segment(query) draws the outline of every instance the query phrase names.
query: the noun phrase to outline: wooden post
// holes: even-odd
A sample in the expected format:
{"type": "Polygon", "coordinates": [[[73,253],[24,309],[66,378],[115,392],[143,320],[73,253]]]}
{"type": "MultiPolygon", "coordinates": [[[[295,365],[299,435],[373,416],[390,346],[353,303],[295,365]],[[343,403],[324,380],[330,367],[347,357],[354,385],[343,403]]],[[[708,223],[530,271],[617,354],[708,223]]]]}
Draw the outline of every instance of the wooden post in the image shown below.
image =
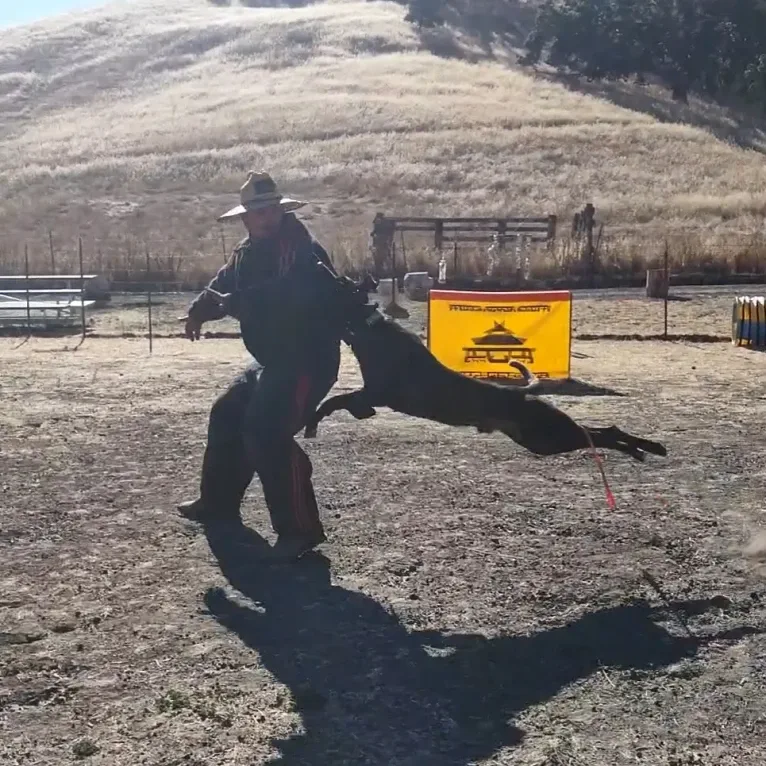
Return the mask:
{"type": "Polygon", "coordinates": [[[552,244],[556,237],[557,225],[557,215],[549,215],[548,220],[548,227],[547,240],[549,245],[552,244]]]}
{"type": "Polygon", "coordinates": [[[585,228],[586,240],[586,260],[588,271],[588,275],[592,278],[595,274],[596,268],[593,232],[595,224],[595,209],[592,203],[587,203],[582,214],[582,221],[585,228]]]}
{"type": "Polygon", "coordinates": [[[396,258],[396,244],[393,240],[391,249],[392,257],[392,300],[384,310],[386,314],[394,318],[409,318],[409,313],[405,308],[398,305],[396,297],[397,293],[396,258]]]}
{"type": "Polygon", "coordinates": [[[400,237],[402,254],[403,268],[405,274],[408,270],[405,245],[404,235],[404,231],[400,231],[400,237]]]}
{"type": "Polygon", "coordinates": [[[373,221],[372,240],[372,254],[375,267],[378,276],[382,277],[391,254],[391,249],[394,242],[395,228],[395,224],[391,221],[387,220],[382,213],[377,213],[373,221]]]}
{"type": "Polygon", "coordinates": [[[27,324],[28,338],[31,337],[31,317],[30,298],[29,275],[29,269],[28,246],[29,245],[25,244],[25,274],[26,306],[27,324]]]}
{"type": "Polygon", "coordinates": [[[146,250],[146,269],[147,291],[148,328],[149,338],[149,350],[151,355],[153,348],[153,335],[152,312],[152,291],[149,248],[147,243],[146,250]]]}
{"type": "Polygon", "coordinates": [[[82,237],[79,237],[78,244],[78,251],[80,274],[80,286],[81,314],[82,340],[85,341],[86,331],[85,300],[84,268],[83,263],[83,250],[82,237]]]}
{"type": "Polygon", "coordinates": [[[392,242],[391,255],[391,265],[392,287],[392,302],[396,303],[397,282],[396,275],[396,242],[392,242]]]}
{"type": "Polygon", "coordinates": [[[51,270],[51,274],[54,275],[55,273],[55,261],[54,246],[53,241],[52,230],[49,230],[49,246],[50,252],[51,270]]]}
{"type": "Polygon", "coordinates": [[[434,224],[435,238],[435,247],[437,251],[438,251],[440,255],[443,248],[443,221],[437,219],[434,224]]]}

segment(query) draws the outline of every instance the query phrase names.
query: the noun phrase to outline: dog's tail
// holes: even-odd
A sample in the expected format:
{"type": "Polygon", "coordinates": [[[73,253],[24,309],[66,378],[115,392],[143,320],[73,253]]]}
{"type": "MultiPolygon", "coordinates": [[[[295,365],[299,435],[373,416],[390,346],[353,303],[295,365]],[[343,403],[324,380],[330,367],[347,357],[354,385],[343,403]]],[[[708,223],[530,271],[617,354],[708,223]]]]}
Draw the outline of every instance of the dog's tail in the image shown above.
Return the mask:
{"type": "Polygon", "coordinates": [[[508,363],[520,372],[525,381],[525,385],[519,388],[526,393],[536,393],[541,387],[541,382],[524,364],[516,360],[512,360],[508,363]]]}

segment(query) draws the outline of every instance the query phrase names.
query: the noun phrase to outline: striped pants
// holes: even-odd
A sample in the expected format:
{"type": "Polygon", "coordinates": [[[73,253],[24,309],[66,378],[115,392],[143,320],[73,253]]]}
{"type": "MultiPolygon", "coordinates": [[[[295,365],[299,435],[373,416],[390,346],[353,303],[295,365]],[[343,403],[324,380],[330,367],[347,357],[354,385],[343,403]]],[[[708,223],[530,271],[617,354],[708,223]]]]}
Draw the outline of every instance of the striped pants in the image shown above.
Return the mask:
{"type": "Polygon", "coordinates": [[[330,363],[324,371],[252,366],[239,376],[216,401],[211,409],[201,483],[201,495],[206,505],[222,516],[238,514],[241,501],[255,473],[259,476],[274,531],[280,535],[298,534],[313,537],[323,532],[311,477],[313,469],[310,460],[293,437],[304,427],[307,414],[313,411],[329,392],[337,379],[337,366],[330,363]]]}

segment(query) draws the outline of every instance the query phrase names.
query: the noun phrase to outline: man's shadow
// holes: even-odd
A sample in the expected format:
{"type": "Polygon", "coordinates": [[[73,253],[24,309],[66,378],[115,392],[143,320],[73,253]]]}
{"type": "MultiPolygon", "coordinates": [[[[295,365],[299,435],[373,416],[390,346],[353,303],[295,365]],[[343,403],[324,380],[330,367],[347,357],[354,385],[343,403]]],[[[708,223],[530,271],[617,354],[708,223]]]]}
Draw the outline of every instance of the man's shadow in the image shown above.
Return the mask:
{"type": "MultiPolygon", "coordinates": [[[[214,529],[205,529],[209,544],[230,584],[259,606],[255,609],[238,604],[219,589],[209,589],[204,598],[209,613],[259,654],[265,667],[292,691],[293,707],[302,716],[305,733],[272,743],[282,754],[273,764],[321,766],[339,764],[465,766],[522,741],[523,734],[511,720],[532,706],[547,701],[564,688],[600,670],[653,670],[692,656],[710,640],[737,639],[756,630],[745,627],[703,638],[676,637],[654,622],[669,616],[642,600],[589,613],[567,625],[526,634],[488,639],[480,635],[452,635],[434,631],[410,632],[374,599],[331,583],[329,561],[318,552],[292,565],[275,565],[263,558],[269,546],[263,538],[245,527],[214,529]]],[[[714,606],[705,599],[675,603],[674,608],[698,614],[714,606]]]]}

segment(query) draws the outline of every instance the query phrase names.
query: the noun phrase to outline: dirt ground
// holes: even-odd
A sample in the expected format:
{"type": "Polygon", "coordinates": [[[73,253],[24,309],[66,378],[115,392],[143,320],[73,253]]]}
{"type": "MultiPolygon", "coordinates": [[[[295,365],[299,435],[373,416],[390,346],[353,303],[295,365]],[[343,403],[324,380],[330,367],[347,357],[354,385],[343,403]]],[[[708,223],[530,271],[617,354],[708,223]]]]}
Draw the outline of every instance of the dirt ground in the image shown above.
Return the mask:
{"type": "MultiPolygon", "coordinates": [[[[614,453],[604,459],[618,508],[609,511],[595,464],[587,452],[539,460],[505,439],[426,423],[385,411],[362,423],[341,412],[323,422],[317,440],[303,443],[314,464],[316,487],[330,541],[296,566],[268,565],[262,554],[272,535],[257,479],[247,496],[244,527],[206,530],[175,515],[176,502],[195,496],[209,405],[248,359],[239,340],[158,338],[150,357],[146,339],[89,338],[76,350],[76,338],[0,338],[0,763],[183,766],[246,764],[417,766],[516,764],[527,766],[713,765],[762,766],[766,752],[766,586],[763,570],[742,552],[766,524],[763,356],[725,343],[575,340],[572,375],[610,390],[612,395],[552,397],[582,423],[618,426],[665,443],[670,455],[641,464],[614,453]],[[663,589],[667,602],[641,577],[647,569],[663,589]]],[[[576,333],[655,331],[644,318],[658,303],[596,300],[576,306],[576,333]]],[[[682,333],[727,333],[731,300],[701,299],[673,307],[688,313],[682,333]]],[[[338,390],[359,385],[357,366],[346,353],[338,390]]],[[[183,299],[158,307],[157,324],[169,331],[183,299]]],[[[101,328],[130,322],[127,308],[121,319],[101,314],[101,328]]]]}

